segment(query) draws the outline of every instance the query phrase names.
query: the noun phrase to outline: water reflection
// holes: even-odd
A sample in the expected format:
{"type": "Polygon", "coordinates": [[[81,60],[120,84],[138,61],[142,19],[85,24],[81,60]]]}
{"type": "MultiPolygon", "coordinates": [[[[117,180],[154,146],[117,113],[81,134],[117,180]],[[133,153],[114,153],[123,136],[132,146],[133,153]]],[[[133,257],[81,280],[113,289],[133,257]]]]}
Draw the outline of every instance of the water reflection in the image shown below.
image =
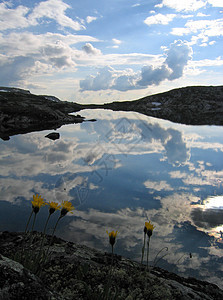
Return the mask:
{"type": "MultiPolygon", "coordinates": [[[[0,141],[0,172],[1,188],[0,230],[23,230],[30,210],[30,203],[33,193],[40,193],[45,199],[57,201],[70,200],[76,208],[74,215],[65,218],[58,227],[58,233],[61,237],[103,250],[109,251],[106,232],[114,229],[120,231],[115,252],[140,261],[144,223],[148,217],[156,227],[151,242],[151,264],[160,248],[168,247],[168,256],[159,262],[159,266],[184,275],[194,276],[214,282],[222,286],[221,280],[223,273],[221,265],[223,249],[222,236],[223,227],[222,204],[223,187],[222,183],[223,167],[223,128],[214,126],[186,126],[131,113],[95,111],[82,111],[86,118],[97,118],[97,122],[63,126],[60,130],[60,140],[45,139],[46,131],[14,136],[8,141],[0,141]],[[189,253],[194,257],[189,259],[189,253]]],[[[37,219],[37,229],[41,230],[47,214],[43,208],[37,219]]]]}

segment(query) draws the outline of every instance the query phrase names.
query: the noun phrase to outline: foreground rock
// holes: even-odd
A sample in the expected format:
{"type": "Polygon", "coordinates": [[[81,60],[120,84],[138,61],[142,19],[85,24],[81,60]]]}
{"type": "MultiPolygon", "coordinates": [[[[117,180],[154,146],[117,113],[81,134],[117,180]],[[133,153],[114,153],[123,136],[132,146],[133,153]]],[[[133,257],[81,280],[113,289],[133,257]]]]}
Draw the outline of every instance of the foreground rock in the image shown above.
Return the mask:
{"type": "Polygon", "coordinates": [[[63,101],[61,101],[55,97],[49,96],[39,96],[31,94],[29,91],[12,88],[6,88],[0,87],[0,139],[8,140],[10,136],[17,134],[26,133],[34,131],[47,130],[55,129],[65,124],[80,123],[84,121],[84,117],[71,115],[68,113],[74,112],[79,110],[79,105],[63,101]]]}
{"type": "MultiPolygon", "coordinates": [[[[138,263],[119,256],[115,255],[112,262],[112,256],[108,254],[80,245],[62,240],[58,238],[54,238],[52,246],[50,248],[50,259],[43,268],[41,273],[38,277],[11,258],[23,248],[25,251],[28,244],[32,254],[39,248],[40,234],[35,233],[33,237],[33,242],[30,246],[24,234],[18,233],[0,232],[0,299],[91,299],[113,299],[112,297],[116,295],[116,299],[166,299],[213,299],[217,300],[223,299],[223,291],[219,289],[216,285],[190,278],[184,278],[168,272],[159,268],[153,268],[149,272],[138,263]],[[18,294],[20,297],[16,298],[18,294]]],[[[52,237],[48,236],[48,243],[52,237]]]]}

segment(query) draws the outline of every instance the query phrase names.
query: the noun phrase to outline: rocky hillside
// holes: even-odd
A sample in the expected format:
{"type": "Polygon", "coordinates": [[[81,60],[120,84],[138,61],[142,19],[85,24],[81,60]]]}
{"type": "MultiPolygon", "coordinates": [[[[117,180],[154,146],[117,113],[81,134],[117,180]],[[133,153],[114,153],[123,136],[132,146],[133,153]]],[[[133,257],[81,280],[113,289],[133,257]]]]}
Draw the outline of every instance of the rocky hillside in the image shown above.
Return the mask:
{"type": "MultiPolygon", "coordinates": [[[[103,108],[115,110],[130,111],[135,111],[150,116],[188,125],[223,125],[223,86],[193,86],[176,89],[166,92],[145,97],[141,99],[133,101],[115,102],[103,105],[103,108]]],[[[89,107],[93,108],[95,107],[91,106],[89,107]]]]}
{"type": "Polygon", "coordinates": [[[55,129],[65,124],[76,123],[83,122],[84,118],[79,116],[69,115],[69,113],[79,110],[79,105],[68,102],[62,101],[52,96],[42,96],[33,95],[28,91],[20,89],[0,87],[0,138],[5,140],[9,139],[9,136],[20,133],[50,129],[55,129]]]}
{"type": "MultiPolygon", "coordinates": [[[[0,299],[8,299],[13,300],[22,299],[63,300],[86,299],[97,300],[102,299],[106,300],[111,299],[124,300],[143,300],[148,299],[155,300],[188,300],[192,299],[201,300],[223,300],[223,291],[213,284],[193,278],[184,278],[156,267],[150,267],[146,271],[146,266],[117,255],[112,256],[111,254],[98,251],[85,246],[65,241],[55,237],[51,246],[49,259],[38,275],[34,274],[32,270],[26,268],[21,264],[15,261],[15,255],[18,259],[21,250],[26,254],[26,258],[36,257],[40,244],[40,233],[34,233],[32,236],[32,244],[29,236],[21,233],[0,232],[0,299]]],[[[44,249],[48,247],[51,237],[47,235],[47,239],[44,249]]]]}

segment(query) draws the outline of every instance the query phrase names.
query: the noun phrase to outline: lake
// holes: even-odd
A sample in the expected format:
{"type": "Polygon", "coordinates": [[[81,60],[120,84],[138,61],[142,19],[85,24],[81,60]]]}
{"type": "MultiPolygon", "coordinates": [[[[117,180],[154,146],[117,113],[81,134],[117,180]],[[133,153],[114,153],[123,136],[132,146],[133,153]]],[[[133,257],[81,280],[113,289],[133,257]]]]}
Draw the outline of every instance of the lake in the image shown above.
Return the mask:
{"type": "MultiPolygon", "coordinates": [[[[151,266],[159,251],[163,249],[156,259],[158,266],[184,276],[190,276],[216,283],[222,289],[223,263],[223,126],[187,126],[153,118],[136,113],[98,110],[84,110],[79,113],[87,119],[94,118],[98,121],[64,126],[57,130],[60,134],[60,139],[53,141],[44,136],[53,131],[45,131],[13,136],[7,141],[0,140],[0,158],[1,162],[0,177],[0,231],[24,231],[31,209],[32,195],[38,193],[47,201],[55,201],[70,200],[75,207],[74,214],[69,214],[60,221],[56,234],[63,239],[84,244],[105,251],[111,251],[106,231],[118,230],[117,241],[114,252],[140,262],[143,239],[143,232],[145,221],[150,220],[155,226],[150,242],[150,255],[149,259],[151,266]]],[[[43,207],[38,214],[35,229],[42,231],[48,214],[47,208],[43,207]]],[[[58,216],[56,212],[50,219],[48,232],[51,233],[58,216]]]]}

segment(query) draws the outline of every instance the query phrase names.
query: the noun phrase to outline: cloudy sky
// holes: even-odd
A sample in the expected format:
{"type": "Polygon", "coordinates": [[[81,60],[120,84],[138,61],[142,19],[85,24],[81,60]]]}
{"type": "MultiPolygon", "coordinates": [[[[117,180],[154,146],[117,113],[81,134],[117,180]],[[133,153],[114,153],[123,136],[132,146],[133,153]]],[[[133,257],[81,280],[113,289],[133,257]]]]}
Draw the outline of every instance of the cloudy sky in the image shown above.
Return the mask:
{"type": "Polygon", "coordinates": [[[221,85],[223,68],[222,46],[223,24],[223,0],[128,0],[84,0],[80,1],[64,0],[46,0],[42,1],[32,0],[2,0],[0,4],[0,86],[14,86],[27,89],[36,94],[47,94],[56,96],[63,100],[74,101],[81,103],[99,103],[117,100],[129,100],[187,85],[221,85]]]}

